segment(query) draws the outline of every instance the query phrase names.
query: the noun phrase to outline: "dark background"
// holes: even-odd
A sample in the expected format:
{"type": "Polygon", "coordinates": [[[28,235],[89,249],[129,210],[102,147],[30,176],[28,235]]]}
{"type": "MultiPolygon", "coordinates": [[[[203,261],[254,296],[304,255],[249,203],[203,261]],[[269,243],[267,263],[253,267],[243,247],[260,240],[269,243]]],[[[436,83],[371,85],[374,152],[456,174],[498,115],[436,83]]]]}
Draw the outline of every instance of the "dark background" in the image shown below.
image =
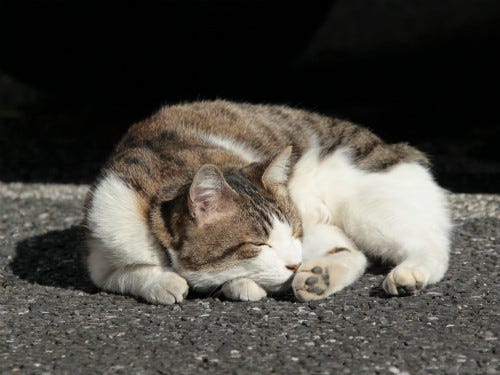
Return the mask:
{"type": "Polygon", "coordinates": [[[164,104],[200,99],[223,98],[243,101],[283,103],[349,119],[367,126],[388,141],[409,141],[430,154],[438,180],[447,188],[457,192],[500,192],[499,130],[500,2],[479,0],[362,1],[358,0],[299,2],[269,1],[174,1],[152,2],[49,1],[43,2],[2,0],[0,4],[0,181],[90,183],[115,143],[131,123],[150,114],[164,104]]]}

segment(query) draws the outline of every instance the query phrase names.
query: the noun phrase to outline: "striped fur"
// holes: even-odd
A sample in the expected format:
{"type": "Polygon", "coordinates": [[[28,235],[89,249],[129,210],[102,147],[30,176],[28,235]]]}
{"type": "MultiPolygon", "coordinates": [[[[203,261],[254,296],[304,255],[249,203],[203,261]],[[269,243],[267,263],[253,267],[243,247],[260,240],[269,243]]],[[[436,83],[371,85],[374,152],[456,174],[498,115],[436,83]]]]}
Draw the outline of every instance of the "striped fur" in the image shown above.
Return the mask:
{"type": "MultiPolygon", "coordinates": [[[[229,296],[241,295],[248,300],[262,297],[262,291],[276,291],[293,285],[298,299],[315,299],[302,291],[300,272],[309,272],[304,266],[295,274],[302,259],[327,257],[334,259],[351,259],[357,270],[348,272],[339,286],[351,282],[363,272],[366,261],[361,251],[398,263],[409,257],[405,246],[401,245],[390,254],[379,254],[378,246],[370,246],[370,241],[383,248],[384,241],[357,233],[346,220],[358,220],[358,227],[363,227],[363,208],[353,213],[348,207],[356,207],[355,194],[372,179],[381,187],[403,168],[416,168],[417,184],[436,204],[444,241],[436,241],[443,262],[447,263],[448,220],[444,201],[438,188],[429,176],[427,157],[407,144],[388,145],[368,130],[349,122],[283,106],[240,104],[223,101],[212,101],[164,107],[150,118],[132,126],[117,147],[89,196],[86,213],[90,252],[88,265],[91,277],[98,286],[111,291],[134,294],[154,303],[169,303],[182,300],[187,292],[187,282],[193,289],[208,290],[228,283],[224,289],[229,296]],[[326,239],[323,244],[310,240],[310,234],[318,232],[326,239]],[[254,295],[239,292],[241,287],[254,291],[254,295]],[[307,243],[314,243],[314,249],[307,249],[307,243]],[[401,255],[400,247],[405,247],[406,255],[401,255]],[[331,251],[341,247],[349,251],[331,251]]],[[[391,196],[376,196],[381,205],[391,205],[391,196]]],[[[407,188],[396,182],[384,189],[389,192],[407,188]]],[[[424,276],[433,283],[444,272],[442,266],[436,276],[424,276]]],[[[396,281],[387,287],[391,294],[401,285],[396,281]]],[[[338,288],[326,288],[321,298],[338,288]]],[[[379,194],[376,188],[364,197],[379,194]]],[[[401,199],[402,207],[407,204],[405,195],[401,199]]],[[[382,215],[388,208],[384,206],[380,210],[382,215]]]]}

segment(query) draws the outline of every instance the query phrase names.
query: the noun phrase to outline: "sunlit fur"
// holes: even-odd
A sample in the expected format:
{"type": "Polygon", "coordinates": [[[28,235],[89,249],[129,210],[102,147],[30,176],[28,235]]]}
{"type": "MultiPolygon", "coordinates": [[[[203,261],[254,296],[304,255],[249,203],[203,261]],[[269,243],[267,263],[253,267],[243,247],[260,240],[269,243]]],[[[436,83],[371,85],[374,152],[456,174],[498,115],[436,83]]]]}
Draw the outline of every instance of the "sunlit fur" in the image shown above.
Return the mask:
{"type": "Polygon", "coordinates": [[[132,127],[119,145],[89,195],[86,214],[89,252],[87,263],[91,278],[96,285],[106,290],[138,296],[152,303],[172,303],[182,301],[190,288],[210,293],[220,287],[228,298],[250,301],[262,298],[269,292],[281,291],[292,287],[297,298],[302,301],[325,298],[352,283],[364,273],[368,256],[395,265],[383,283],[386,292],[393,295],[421,290],[427,284],[439,281],[447,270],[451,227],[445,195],[431,176],[425,155],[405,144],[387,145],[367,130],[347,122],[285,107],[263,106],[216,101],[166,107],[149,119],[132,127]]]}

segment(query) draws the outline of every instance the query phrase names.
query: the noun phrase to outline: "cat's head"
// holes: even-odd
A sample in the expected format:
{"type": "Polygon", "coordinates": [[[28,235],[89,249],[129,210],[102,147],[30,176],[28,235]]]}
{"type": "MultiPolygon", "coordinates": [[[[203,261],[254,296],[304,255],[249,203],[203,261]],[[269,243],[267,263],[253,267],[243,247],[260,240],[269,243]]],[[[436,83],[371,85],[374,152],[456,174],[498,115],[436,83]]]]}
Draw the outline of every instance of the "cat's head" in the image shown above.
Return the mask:
{"type": "Polygon", "coordinates": [[[169,251],[174,269],[186,279],[193,289],[203,291],[211,291],[227,281],[243,277],[251,279],[268,291],[278,291],[287,288],[294,273],[302,261],[301,235],[302,231],[300,219],[296,209],[289,197],[286,186],[291,152],[291,146],[266,161],[252,164],[240,170],[236,170],[223,174],[215,165],[205,165],[200,168],[178,206],[168,219],[168,226],[173,235],[169,251]]]}

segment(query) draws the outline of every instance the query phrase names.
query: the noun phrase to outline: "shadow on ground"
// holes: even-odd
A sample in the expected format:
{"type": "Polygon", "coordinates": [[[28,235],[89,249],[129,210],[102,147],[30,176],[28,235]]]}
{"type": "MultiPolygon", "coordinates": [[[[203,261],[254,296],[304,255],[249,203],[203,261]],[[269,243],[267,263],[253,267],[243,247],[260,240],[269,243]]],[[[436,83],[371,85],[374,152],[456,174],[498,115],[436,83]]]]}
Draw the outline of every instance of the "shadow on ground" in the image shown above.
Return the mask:
{"type": "MultiPolygon", "coordinates": [[[[45,234],[32,237],[18,243],[16,247],[16,255],[11,265],[12,272],[18,277],[31,283],[59,288],[79,290],[89,293],[97,293],[98,289],[92,284],[84,265],[84,259],[86,252],[84,243],[85,231],[82,226],[73,226],[69,229],[52,231],[45,234]]],[[[375,275],[386,274],[391,268],[387,265],[375,263],[368,268],[367,273],[375,275]]],[[[290,290],[284,293],[271,295],[273,299],[280,301],[295,301],[294,293],[290,290]]],[[[388,298],[381,288],[377,286],[371,291],[370,295],[383,298],[388,298]]],[[[215,288],[207,297],[225,299],[219,288],[215,288]]],[[[188,299],[206,298],[207,294],[201,294],[190,290],[188,299]]]]}
{"type": "Polygon", "coordinates": [[[97,288],[91,282],[83,265],[82,259],[84,252],[83,242],[84,236],[84,229],[79,226],[74,226],[68,229],[53,231],[21,241],[17,244],[16,251],[16,256],[11,265],[13,273],[20,278],[36,284],[69,289],[75,289],[84,291],[88,293],[93,293],[97,292],[97,288]]]}
{"type": "MultiPolygon", "coordinates": [[[[83,226],[74,226],[68,229],[52,231],[45,234],[29,238],[18,243],[16,247],[16,256],[11,265],[12,272],[20,278],[36,284],[61,288],[79,290],[89,293],[97,293],[98,289],[92,284],[84,267],[83,258],[85,251],[83,243],[85,235],[83,226]]],[[[457,285],[463,285],[465,290],[465,285],[470,283],[471,276],[456,271],[460,268],[459,259],[465,257],[469,261],[474,260],[475,270],[485,275],[494,273],[498,258],[497,250],[500,245],[500,238],[497,232],[500,225],[500,220],[495,218],[484,218],[480,219],[470,219],[455,226],[450,266],[449,270],[443,281],[429,288],[443,288],[447,282],[457,285]],[[463,245],[471,241],[475,245],[471,247],[463,245]],[[482,261],[478,262],[476,257],[483,257],[482,261]]],[[[365,273],[373,275],[386,275],[390,270],[392,266],[374,261],[365,273]]],[[[188,299],[193,299],[210,297],[224,299],[219,287],[207,295],[190,291],[188,299]]],[[[383,290],[379,284],[371,288],[369,293],[370,297],[386,299],[390,298],[383,290]]],[[[271,296],[278,301],[294,301],[293,291],[289,291],[283,294],[271,296]]]]}

